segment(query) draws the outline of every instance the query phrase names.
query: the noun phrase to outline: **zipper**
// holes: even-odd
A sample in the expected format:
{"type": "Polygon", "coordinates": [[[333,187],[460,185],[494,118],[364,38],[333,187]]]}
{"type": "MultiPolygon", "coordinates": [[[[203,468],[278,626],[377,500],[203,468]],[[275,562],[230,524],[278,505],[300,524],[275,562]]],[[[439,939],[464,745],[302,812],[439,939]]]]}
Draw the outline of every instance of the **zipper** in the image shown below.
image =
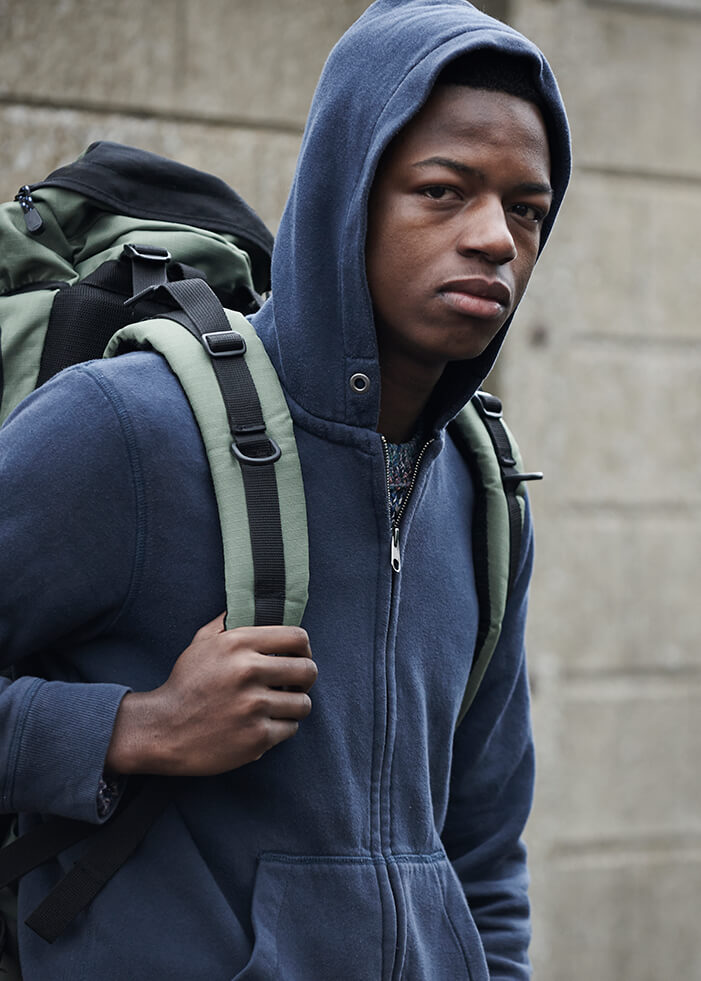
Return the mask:
{"type": "MultiPolygon", "coordinates": [[[[409,485],[394,520],[392,520],[389,459],[389,448],[387,439],[381,435],[384,456],[387,496],[387,510],[391,531],[391,544],[390,559],[393,572],[390,585],[390,613],[385,644],[385,685],[388,694],[392,685],[390,666],[388,662],[390,645],[389,641],[396,593],[398,586],[397,576],[401,570],[400,525],[416,485],[424,455],[434,439],[429,440],[422,448],[417,457],[409,485]]],[[[406,925],[403,921],[401,898],[401,882],[395,881],[391,870],[387,865],[385,873],[394,908],[394,922],[396,949],[391,957],[392,963],[386,977],[395,979],[401,974],[403,962],[401,948],[406,942],[405,937],[406,925]]],[[[378,829],[382,853],[385,853],[382,816],[383,804],[389,785],[394,739],[390,737],[389,710],[385,709],[384,719],[385,737],[379,771],[380,775],[379,798],[380,819],[378,829]]]]}
{"type": "Polygon", "coordinates": [[[23,185],[14,198],[19,204],[22,210],[27,230],[30,234],[35,235],[41,234],[44,229],[44,223],[33,201],[31,189],[29,185],[23,185]]]}
{"type": "Polygon", "coordinates": [[[435,439],[432,439],[425,443],[418,456],[416,461],[409,486],[393,522],[391,518],[391,499],[389,465],[389,456],[388,443],[384,435],[381,436],[385,461],[385,465],[388,501],[388,512],[390,516],[391,532],[391,550],[390,557],[392,569],[396,573],[401,572],[400,525],[401,521],[407,507],[416,483],[424,455],[435,439]]]}

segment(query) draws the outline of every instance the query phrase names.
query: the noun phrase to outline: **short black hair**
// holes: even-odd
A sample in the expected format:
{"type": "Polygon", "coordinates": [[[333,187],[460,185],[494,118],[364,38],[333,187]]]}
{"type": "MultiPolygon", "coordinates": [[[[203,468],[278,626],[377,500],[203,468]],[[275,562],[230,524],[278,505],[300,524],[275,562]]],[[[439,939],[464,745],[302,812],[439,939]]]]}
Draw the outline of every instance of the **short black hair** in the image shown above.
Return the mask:
{"type": "Polygon", "coordinates": [[[448,64],[441,72],[436,81],[436,85],[455,84],[491,91],[501,92],[521,98],[534,104],[543,112],[545,103],[533,79],[534,66],[530,59],[489,48],[481,48],[460,56],[448,64]]]}

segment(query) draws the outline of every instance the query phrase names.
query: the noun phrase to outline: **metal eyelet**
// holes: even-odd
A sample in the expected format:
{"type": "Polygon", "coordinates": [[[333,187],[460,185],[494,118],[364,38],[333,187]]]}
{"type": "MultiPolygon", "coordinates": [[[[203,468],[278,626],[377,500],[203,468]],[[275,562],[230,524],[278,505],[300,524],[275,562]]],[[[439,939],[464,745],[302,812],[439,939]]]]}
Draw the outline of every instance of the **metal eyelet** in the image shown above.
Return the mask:
{"type": "Polygon", "coordinates": [[[351,377],[349,383],[352,390],[357,394],[364,394],[369,391],[371,382],[369,377],[362,373],[354,373],[351,377]]]}

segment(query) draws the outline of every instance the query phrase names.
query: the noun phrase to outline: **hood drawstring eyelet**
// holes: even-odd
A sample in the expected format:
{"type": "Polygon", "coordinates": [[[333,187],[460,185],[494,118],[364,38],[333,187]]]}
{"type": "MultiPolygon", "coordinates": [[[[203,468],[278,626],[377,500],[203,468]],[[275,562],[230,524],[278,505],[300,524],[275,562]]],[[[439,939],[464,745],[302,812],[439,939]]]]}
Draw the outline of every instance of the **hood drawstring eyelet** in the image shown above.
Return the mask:
{"type": "Polygon", "coordinates": [[[364,394],[368,392],[371,384],[370,379],[368,376],[362,373],[354,373],[350,379],[350,388],[357,394],[364,394]]]}

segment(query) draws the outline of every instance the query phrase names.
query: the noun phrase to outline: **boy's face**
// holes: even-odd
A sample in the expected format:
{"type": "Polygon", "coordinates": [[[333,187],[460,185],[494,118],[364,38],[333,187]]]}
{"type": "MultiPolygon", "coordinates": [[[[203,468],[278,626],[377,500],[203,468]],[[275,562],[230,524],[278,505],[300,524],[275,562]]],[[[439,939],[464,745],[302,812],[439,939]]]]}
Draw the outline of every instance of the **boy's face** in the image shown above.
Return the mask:
{"type": "Polygon", "coordinates": [[[511,95],[454,85],[438,85],[421,111],[394,140],[382,158],[370,195],[366,247],[366,270],[375,313],[382,369],[395,359],[438,375],[448,361],[470,359],[480,355],[504,324],[523,295],[538,254],[542,223],[551,203],[549,146],[543,118],[535,105],[511,95]]]}

